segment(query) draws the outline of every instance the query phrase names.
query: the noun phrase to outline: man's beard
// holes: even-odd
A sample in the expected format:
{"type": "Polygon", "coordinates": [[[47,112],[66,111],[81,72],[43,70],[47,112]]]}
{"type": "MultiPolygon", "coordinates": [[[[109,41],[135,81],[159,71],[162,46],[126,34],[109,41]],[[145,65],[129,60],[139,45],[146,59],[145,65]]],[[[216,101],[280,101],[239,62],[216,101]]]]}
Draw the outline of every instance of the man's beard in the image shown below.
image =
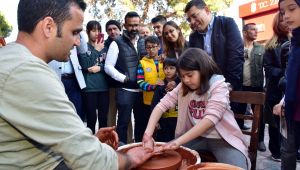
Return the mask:
{"type": "Polygon", "coordinates": [[[128,31],[128,35],[130,38],[134,38],[138,35],[138,31],[136,30],[131,30],[133,31],[128,31]]]}

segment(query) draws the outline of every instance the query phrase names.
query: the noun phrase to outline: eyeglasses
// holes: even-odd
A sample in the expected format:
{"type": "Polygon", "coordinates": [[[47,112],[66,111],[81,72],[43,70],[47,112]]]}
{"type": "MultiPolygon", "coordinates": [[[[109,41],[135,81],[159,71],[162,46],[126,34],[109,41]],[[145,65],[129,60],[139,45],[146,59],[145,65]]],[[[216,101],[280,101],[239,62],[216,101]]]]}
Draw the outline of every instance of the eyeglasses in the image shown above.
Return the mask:
{"type": "Polygon", "coordinates": [[[191,15],[191,16],[186,18],[186,20],[190,23],[191,22],[191,18],[196,19],[197,19],[198,15],[202,12],[200,11],[197,13],[195,13],[191,15]]]}
{"type": "Polygon", "coordinates": [[[159,46],[156,45],[154,46],[147,46],[146,49],[149,50],[153,49],[159,46]]]}

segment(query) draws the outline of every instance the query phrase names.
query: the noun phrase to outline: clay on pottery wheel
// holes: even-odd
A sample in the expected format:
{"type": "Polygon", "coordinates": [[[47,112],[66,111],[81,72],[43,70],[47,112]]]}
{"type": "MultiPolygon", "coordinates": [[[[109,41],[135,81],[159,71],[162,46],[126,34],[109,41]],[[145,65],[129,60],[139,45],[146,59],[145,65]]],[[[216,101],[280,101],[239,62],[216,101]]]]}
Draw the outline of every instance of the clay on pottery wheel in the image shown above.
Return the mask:
{"type": "MultiPolygon", "coordinates": [[[[182,159],[180,167],[176,169],[185,170],[186,170],[188,166],[189,166],[200,163],[201,162],[201,158],[200,158],[198,153],[195,151],[185,147],[181,146],[179,148],[175,150],[176,152],[180,154],[182,159]]],[[[122,153],[125,153],[129,150],[135,147],[141,147],[142,145],[142,143],[140,142],[138,143],[133,143],[122,146],[118,148],[118,151],[122,153]]],[[[156,142],[155,145],[155,147],[158,147],[166,143],[164,142],[156,142]]]]}
{"type": "Polygon", "coordinates": [[[174,170],[178,169],[181,165],[182,158],[180,154],[177,152],[172,150],[170,151],[166,151],[161,154],[157,155],[155,155],[143,164],[137,168],[135,169],[138,170],[174,170]]]}

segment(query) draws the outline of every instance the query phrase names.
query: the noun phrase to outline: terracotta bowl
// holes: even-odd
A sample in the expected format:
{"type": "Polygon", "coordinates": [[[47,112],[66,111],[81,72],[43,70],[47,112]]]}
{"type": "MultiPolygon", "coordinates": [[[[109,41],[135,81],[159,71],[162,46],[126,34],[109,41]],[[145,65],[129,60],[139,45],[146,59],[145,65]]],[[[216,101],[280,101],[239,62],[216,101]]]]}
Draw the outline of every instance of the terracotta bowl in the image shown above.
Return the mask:
{"type": "Polygon", "coordinates": [[[211,163],[202,163],[194,165],[189,166],[187,169],[188,170],[242,170],[242,168],[235,166],[223,163],[213,163],[209,162],[211,163]]]}
{"type": "MultiPolygon", "coordinates": [[[[201,162],[200,159],[199,154],[195,151],[185,147],[182,146],[176,150],[175,154],[179,154],[181,158],[181,160],[180,164],[173,165],[173,164],[169,166],[160,166],[164,168],[158,168],[161,170],[177,170],[186,169],[188,166],[196,164],[201,162]]],[[[142,143],[131,143],[133,144],[128,144],[120,147],[119,146],[118,151],[125,153],[130,149],[136,147],[141,147],[142,145],[142,143]]],[[[143,170],[147,168],[143,167],[144,163],[140,168],[136,168],[136,170],[143,170]]],[[[160,146],[165,143],[161,142],[156,142],[156,146],[160,146]]],[[[159,160],[159,156],[158,158],[151,158],[152,159],[151,162],[154,159],[155,159],[159,160]]],[[[155,168],[153,169],[149,168],[149,170],[155,170],[155,168]]],[[[160,164],[164,164],[162,163],[158,162],[160,164]]]]}

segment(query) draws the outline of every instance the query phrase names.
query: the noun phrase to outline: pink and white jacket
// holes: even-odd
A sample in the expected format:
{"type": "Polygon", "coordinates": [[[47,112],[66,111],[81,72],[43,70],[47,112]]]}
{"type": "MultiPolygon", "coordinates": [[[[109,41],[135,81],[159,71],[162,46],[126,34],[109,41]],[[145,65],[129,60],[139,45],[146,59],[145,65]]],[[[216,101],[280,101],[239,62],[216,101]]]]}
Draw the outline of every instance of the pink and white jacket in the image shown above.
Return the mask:
{"type": "MultiPolygon", "coordinates": [[[[215,124],[215,128],[219,135],[232,146],[242,152],[246,157],[248,161],[249,169],[251,164],[248,155],[248,149],[246,140],[239,127],[234,117],[234,115],[230,107],[229,94],[229,89],[224,77],[221,75],[213,75],[209,81],[210,88],[206,94],[199,96],[200,100],[205,101],[208,101],[203,114],[203,118],[206,118],[210,120],[215,124]]],[[[182,95],[182,82],[176,88],[169,92],[162,98],[160,102],[157,106],[164,112],[169,109],[175,107],[178,103],[178,115],[177,124],[175,132],[175,136],[176,138],[182,135],[194,126],[192,122],[189,117],[188,108],[193,92],[190,92],[185,96],[182,95]]]]}

